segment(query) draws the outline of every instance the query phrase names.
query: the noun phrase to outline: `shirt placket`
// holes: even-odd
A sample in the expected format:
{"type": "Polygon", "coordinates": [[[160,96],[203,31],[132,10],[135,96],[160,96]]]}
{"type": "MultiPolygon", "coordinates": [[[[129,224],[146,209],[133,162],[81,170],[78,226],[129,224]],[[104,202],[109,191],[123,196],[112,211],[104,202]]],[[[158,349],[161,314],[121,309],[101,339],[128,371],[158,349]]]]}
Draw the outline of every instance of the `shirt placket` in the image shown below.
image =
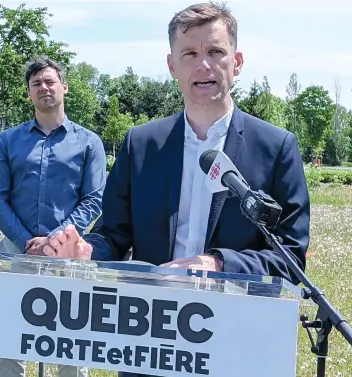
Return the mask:
{"type": "Polygon", "coordinates": [[[196,154],[194,175],[192,189],[191,204],[189,224],[189,239],[187,244],[186,253],[186,257],[191,257],[203,253],[198,237],[199,237],[199,226],[201,219],[202,196],[203,178],[203,173],[198,166],[199,156],[208,148],[209,142],[209,138],[205,141],[199,143],[196,154]]]}
{"type": "Polygon", "coordinates": [[[46,138],[43,144],[42,152],[42,156],[40,170],[39,194],[38,197],[38,230],[40,235],[43,235],[45,232],[45,228],[42,224],[45,222],[46,192],[46,182],[48,170],[50,153],[50,149],[51,139],[50,135],[46,137],[46,138]]]}

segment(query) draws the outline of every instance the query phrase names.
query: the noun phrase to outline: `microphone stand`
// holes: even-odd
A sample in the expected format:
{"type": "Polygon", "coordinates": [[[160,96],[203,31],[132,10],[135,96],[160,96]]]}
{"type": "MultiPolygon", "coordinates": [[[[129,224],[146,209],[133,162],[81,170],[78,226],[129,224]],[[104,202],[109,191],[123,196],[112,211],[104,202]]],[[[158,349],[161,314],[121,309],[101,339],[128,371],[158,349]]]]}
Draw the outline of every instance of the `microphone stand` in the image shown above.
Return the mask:
{"type": "Polygon", "coordinates": [[[317,377],[325,377],[326,361],[328,354],[328,336],[334,326],[352,346],[352,329],[347,322],[337,310],[331,304],[320,289],[313,284],[282,245],[282,240],[267,229],[267,223],[276,224],[281,213],[281,207],[269,196],[261,191],[257,192],[249,190],[241,203],[241,209],[244,215],[258,227],[265,237],[266,241],[273,249],[279,253],[299,281],[305,285],[301,292],[303,299],[311,299],[318,305],[318,309],[316,317],[314,321],[309,321],[306,315],[301,316],[302,327],[306,329],[312,345],[311,350],[317,357],[317,377]],[[317,340],[315,344],[309,328],[317,329],[317,340]]]}

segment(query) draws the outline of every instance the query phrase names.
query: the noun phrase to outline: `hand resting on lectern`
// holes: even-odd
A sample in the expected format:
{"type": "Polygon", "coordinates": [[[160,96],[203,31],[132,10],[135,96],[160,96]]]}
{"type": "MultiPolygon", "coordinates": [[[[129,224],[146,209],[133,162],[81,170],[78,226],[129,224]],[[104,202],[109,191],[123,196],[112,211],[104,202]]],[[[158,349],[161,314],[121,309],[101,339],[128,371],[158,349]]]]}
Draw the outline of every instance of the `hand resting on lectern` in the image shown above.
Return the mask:
{"type": "MultiPolygon", "coordinates": [[[[86,242],[79,234],[73,225],[68,225],[63,231],[59,231],[49,240],[49,244],[43,248],[44,254],[50,257],[73,259],[90,260],[92,255],[93,249],[92,245],[86,242]]],[[[200,255],[188,258],[180,258],[160,265],[163,267],[190,269],[212,271],[216,271],[218,272],[223,271],[223,263],[221,259],[216,256],[210,255],[200,255]]]]}
{"type": "Polygon", "coordinates": [[[43,251],[45,255],[52,257],[64,258],[73,259],[90,260],[92,255],[93,247],[82,238],[77,231],[74,225],[69,225],[62,231],[56,232],[54,236],[49,240],[49,244],[44,247],[43,251]]]}

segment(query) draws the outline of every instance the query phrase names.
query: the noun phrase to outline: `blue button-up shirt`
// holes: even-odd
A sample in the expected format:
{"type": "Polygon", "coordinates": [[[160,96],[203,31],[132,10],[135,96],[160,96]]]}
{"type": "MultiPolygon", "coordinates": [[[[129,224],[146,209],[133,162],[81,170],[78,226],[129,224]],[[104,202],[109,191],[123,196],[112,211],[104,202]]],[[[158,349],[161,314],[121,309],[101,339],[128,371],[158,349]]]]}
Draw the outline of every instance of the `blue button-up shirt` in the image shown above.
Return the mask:
{"type": "Polygon", "coordinates": [[[38,128],[35,120],[21,124],[0,133],[0,230],[19,248],[24,252],[26,241],[37,236],[51,236],[58,230],[63,229],[69,224],[74,224],[81,235],[89,224],[101,214],[101,202],[106,179],[106,157],[102,141],[96,134],[72,122],[66,116],[63,123],[47,136],[38,128]]]}

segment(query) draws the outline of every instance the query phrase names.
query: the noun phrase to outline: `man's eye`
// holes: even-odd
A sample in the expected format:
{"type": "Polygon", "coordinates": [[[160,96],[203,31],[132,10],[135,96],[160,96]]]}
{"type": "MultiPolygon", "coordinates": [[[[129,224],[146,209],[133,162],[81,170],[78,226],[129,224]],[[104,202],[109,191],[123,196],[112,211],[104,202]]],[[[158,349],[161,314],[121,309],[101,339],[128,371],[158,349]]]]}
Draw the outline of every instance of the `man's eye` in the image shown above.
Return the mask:
{"type": "Polygon", "coordinates": [[[197,54],[193,51],[188,51],[190,52],[187,52],[183,55],[188,55],[189,56],[197,54]]]}
{"type": "Polygon", "coordinates": [[[213,49],[209,51],[211,54],[215,54],[222,53],[222,51],[217,49],[213,49]]]}

